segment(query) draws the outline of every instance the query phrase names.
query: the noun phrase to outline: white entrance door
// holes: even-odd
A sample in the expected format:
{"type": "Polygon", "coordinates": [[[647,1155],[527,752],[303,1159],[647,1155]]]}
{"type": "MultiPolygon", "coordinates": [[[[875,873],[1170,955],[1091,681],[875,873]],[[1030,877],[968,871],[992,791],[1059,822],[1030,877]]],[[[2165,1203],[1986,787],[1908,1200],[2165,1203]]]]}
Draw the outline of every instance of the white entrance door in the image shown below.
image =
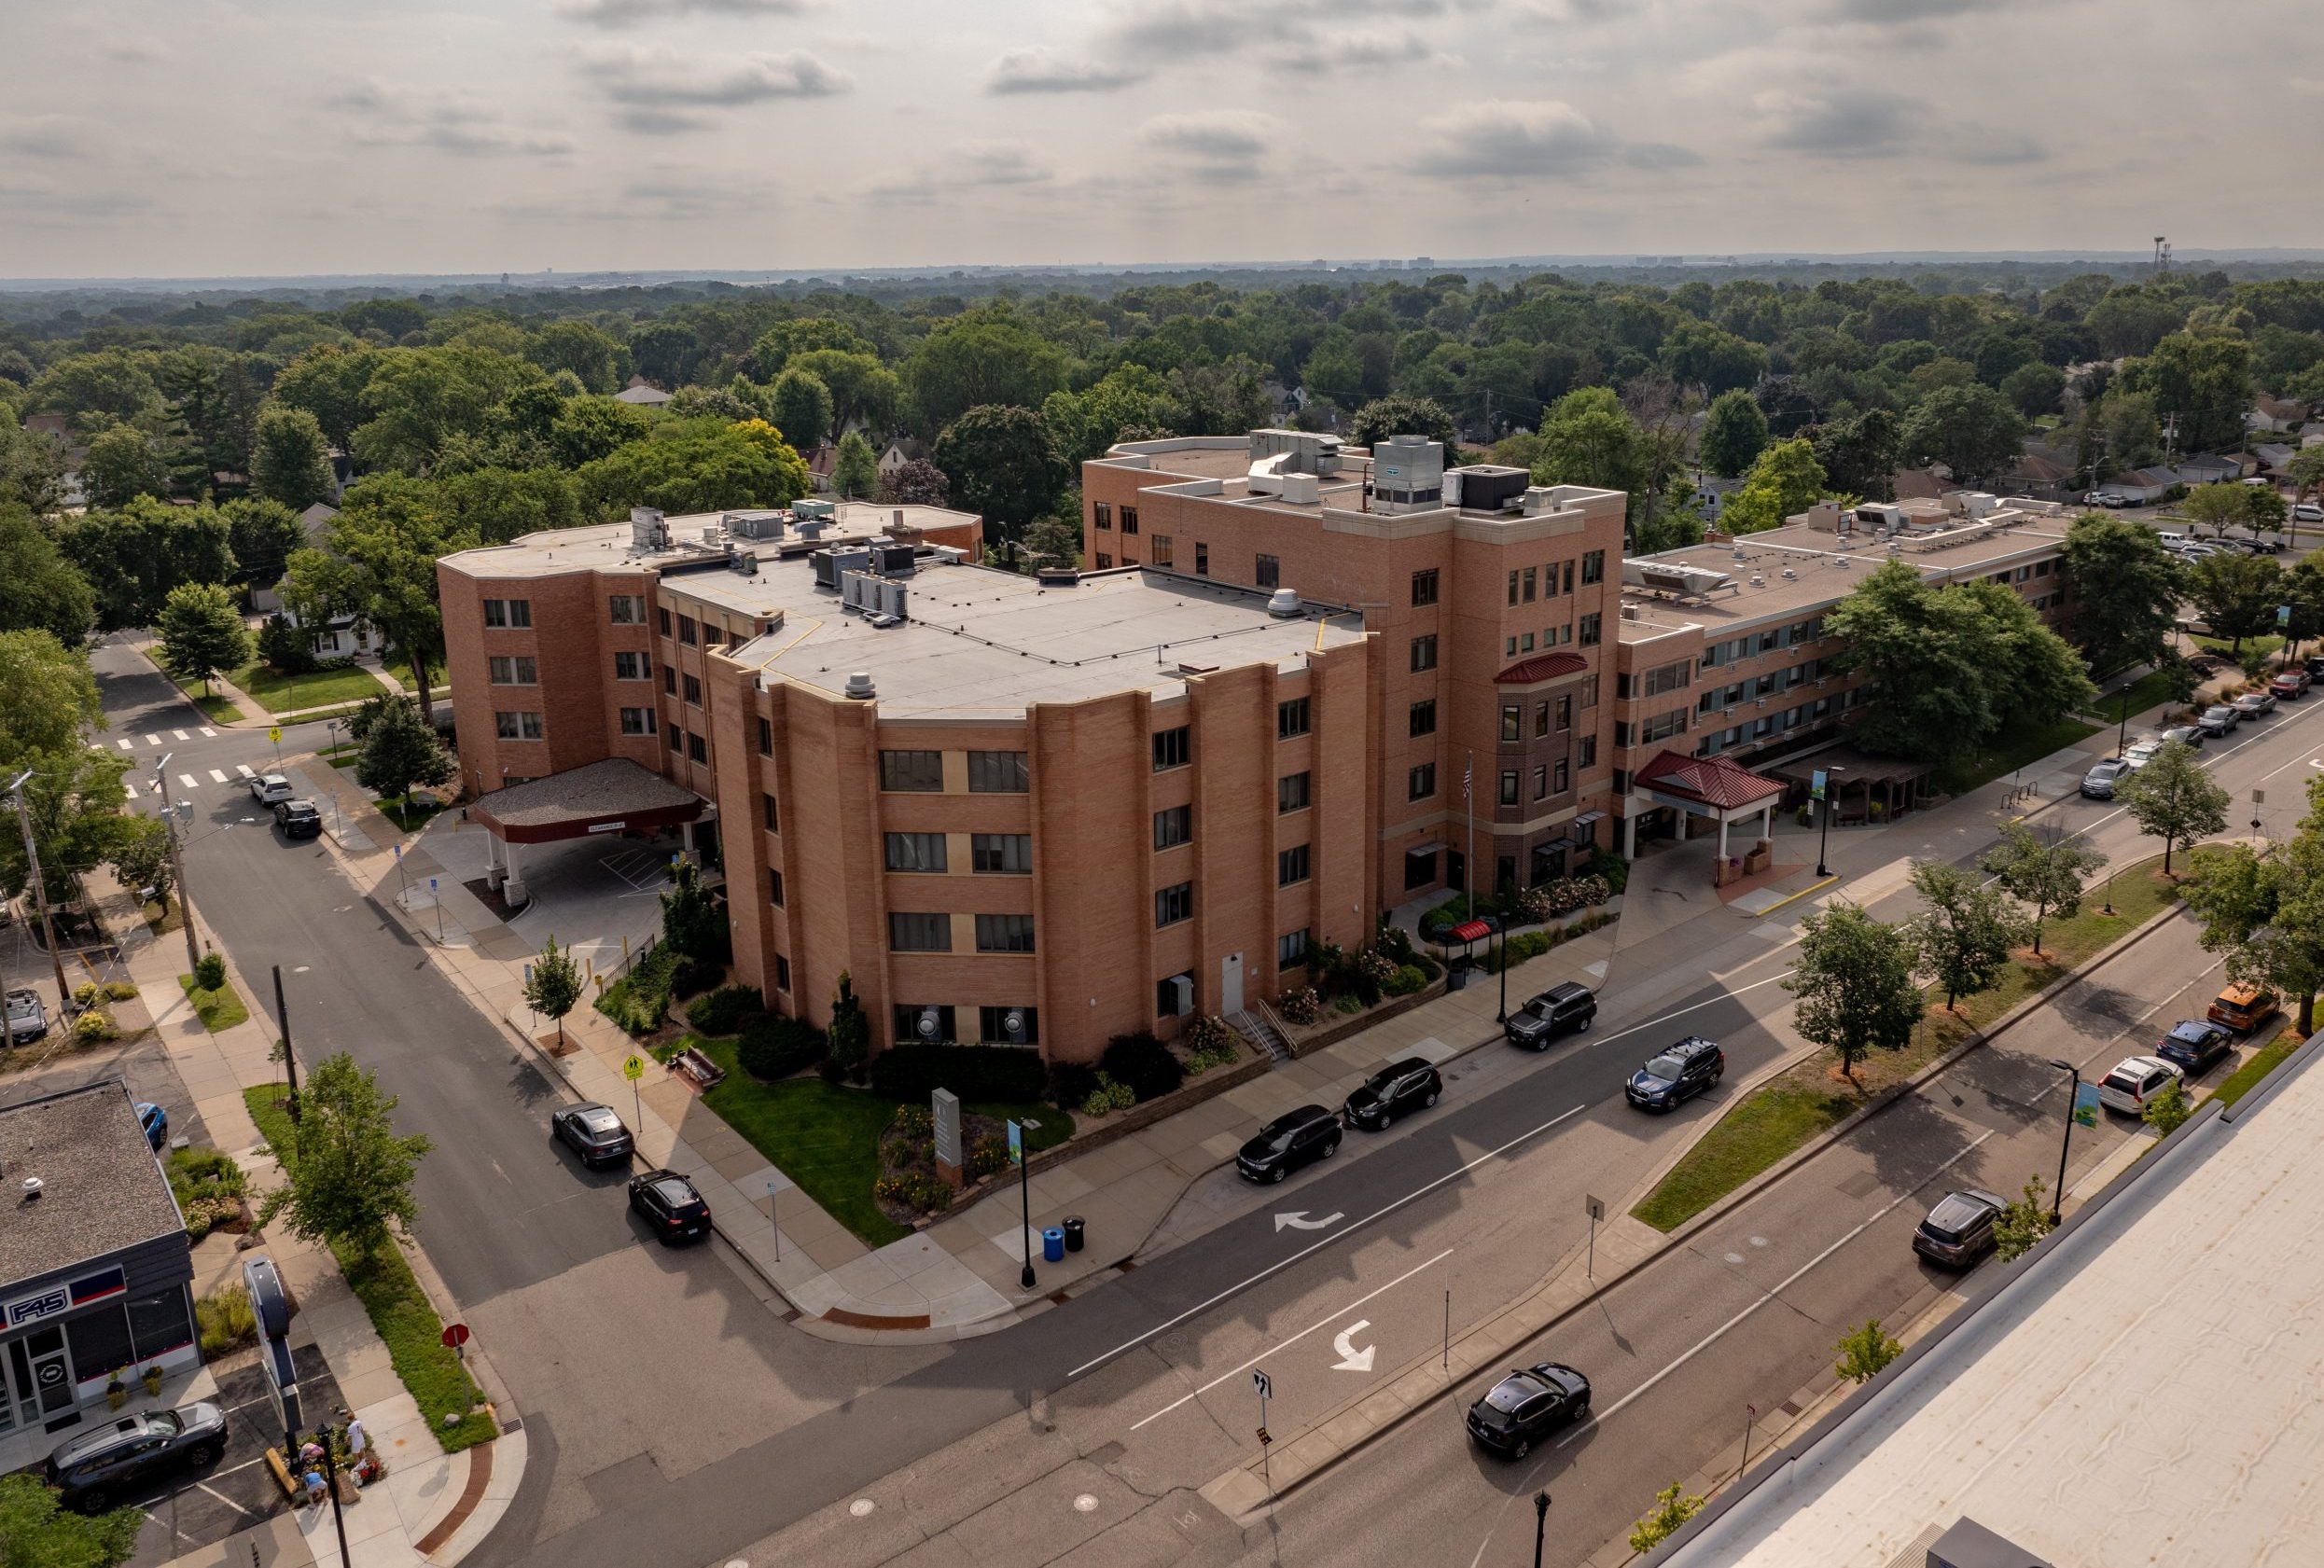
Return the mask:
{"type": "Polygon", "coordinates": [[[1244,1009],[1243,979],[1244,976],[1243,955],[1237,951],[1223,958],[1221,969],[1220,1015],[1230,1018],[1244,1009]]]}

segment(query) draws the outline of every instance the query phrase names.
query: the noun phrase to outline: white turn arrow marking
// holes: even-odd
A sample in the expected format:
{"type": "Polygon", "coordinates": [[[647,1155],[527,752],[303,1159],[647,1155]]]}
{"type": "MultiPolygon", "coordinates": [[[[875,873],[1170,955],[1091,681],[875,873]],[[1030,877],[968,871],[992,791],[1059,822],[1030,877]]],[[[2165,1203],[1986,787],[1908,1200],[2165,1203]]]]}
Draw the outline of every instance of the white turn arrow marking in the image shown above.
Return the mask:
{"type": "Polygon", "coordinates": [[[1305,1230],[1315,1230],[1328,1228],[1344,1218],[1343,1212],[1336,1212],[1320,1219],[1311,1220],[1306,1217],[1306,1210],[1277,1214],[1273,1216],[1275,1232],[1279,1234],[1286,1228],[1294,1228],[1305,1230]]]}
{"type": "Polygon", "coordinates": [[[1332,1346],[1342,1358],[1331,1369],[1368,1372],[1372,1369],[1376,1346],[1367,1345],[1359,1351],[1353,1346],[1353,1338],[1370,1325],[1368,1320],[1358,1320],[1335,1337],[1332,1346]]]}

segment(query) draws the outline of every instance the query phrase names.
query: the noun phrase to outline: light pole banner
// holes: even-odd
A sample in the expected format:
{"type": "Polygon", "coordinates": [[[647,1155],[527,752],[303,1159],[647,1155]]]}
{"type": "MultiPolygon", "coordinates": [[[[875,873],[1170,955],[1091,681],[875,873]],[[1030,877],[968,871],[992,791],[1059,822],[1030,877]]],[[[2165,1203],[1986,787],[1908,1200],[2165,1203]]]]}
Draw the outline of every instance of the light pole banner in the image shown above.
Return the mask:
{"type": "Polygon", "coordinates": [[[2080,1126],[2093,1127],[2097,1124],[2100,1106],[2099,1087],[2096,1083],[2081,1082],[2077,1084],[2073,1115],[2074,1121],[2080,1126]]]}

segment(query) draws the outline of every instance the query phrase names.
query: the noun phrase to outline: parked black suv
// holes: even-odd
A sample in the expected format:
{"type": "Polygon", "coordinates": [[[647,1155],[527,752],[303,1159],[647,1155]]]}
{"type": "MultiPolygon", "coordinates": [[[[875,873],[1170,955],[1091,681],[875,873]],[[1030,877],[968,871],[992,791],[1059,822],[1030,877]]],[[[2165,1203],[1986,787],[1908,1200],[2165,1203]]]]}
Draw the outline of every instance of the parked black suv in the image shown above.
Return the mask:
{"type": "Polygon", "coordinates": [[[1668,1111],[1717,1084],[1724,1072],[1724,1052],[1715,1042],[1691,1035],[1672,1045],[1632,1075],[1625,1087],[1626,1097],[1634,1104],[1649,1110],[1668,1111]]]}
{"type": "Polygon", "coordinates": [[[1588,1380],[1575,1368],[1559,1363],[1544,1363],[1513,1371],[1470,1407],[1466,1424],[1472,1440],[1496,1454],[1512,1460],[1523,1460],[1536,1443],[1552,1433],[1585,1418],[1590,1410],[1591,1390],[1588,1380]]]}
{"type": "Polygon", "coordinates": [[[1423,1058],[1402,1059],[1385,1067],[1347,1098],[1343,1114],[1347,1126],[1371,1131],[1385,1131],[1397,1116],[1414,1109],[1433,1107],[1442,1092],[1442,1082],[1437,1068],[1423,1058]]]}
{"type": "Polygon", "coordinates": [[[1931,1261],[1949,1268],[1968,1268],[1996,1245],[1995,1221],[2007,1206],[2005,1200],[1981,1189],[1949,1192],[1917,1228],[1912,1243],[1915,1252],[1931,1261]]]}
{"type": "Polygon", "coordinates": [[[1336,1153],[1343,1132],[1338,1117],[1322,1104],[1306,1104],[1282,1116],[1262,1127],[1239,1151],[1235,1164],[1241,1176],[1255,1182],[1281,1182],[1297,1167],[1336,1153]]]}
{"type": "Polygon", "coordinates": [[[633,1177],[628,1185],[629,1206],[644,1217],[665,1246],[684,1240],[708,1236],[712,1227],[710,1210],[689,1180],[675,1171],[658,1170],[633,1177]]]}
{"type": "Polygon", "coordinates": [[[227,1437],[227,1417],[221,1407],[205,1401],[172,1411],[155,1411],[126,1417],[68,1441],[51,1452],[43,1468],[47,1481],[63,1492],[65,1505],[91,1514],[99,1513],[156,1473],[186,1464],[200,1468],[214,1464],[223,1452],[227,1437]]]}
{"type": "Polygon", "coordinates": [[[556,1136],[573,1149],[583,1164],[590,1167],[626,1161],[633,1149],[633,1137],[610,1108],[596,1103],[561,1107],[551,1114],[551,1127],[556,1136]]]}
{"type": "Polygon", "coordinates": [[[1563,982],[1532,998],[1510,1017],[1505,1025],[1505,1037],[1510,1043],[1544,1051],[1554,1039],[1566,1033],[1586,1033],[1598,1010],[1594,992],[1578,982],[1563,982]]]}
{"type": "Polygon", "coordinates": [[[293,799],[277,803],[273,808],[273,820],[287,840],[313,839],[320,836],[323,825],[321,813],[313,801],[304,799],[293,799]]]}

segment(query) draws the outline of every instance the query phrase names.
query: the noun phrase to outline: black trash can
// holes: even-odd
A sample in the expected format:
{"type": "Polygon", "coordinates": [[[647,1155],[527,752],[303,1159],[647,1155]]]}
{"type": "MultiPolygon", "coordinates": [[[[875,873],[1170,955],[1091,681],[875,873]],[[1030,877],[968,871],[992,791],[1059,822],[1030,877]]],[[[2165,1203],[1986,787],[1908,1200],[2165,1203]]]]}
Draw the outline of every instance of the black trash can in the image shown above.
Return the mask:
{"type": "Polygon", "coordinates": [[[1066,1216],[1063,1222],[1065,1251],[1077,1253],[1084,1249],[1085,1238],[1085,1220],[1079,1216],[1066,1216]]]}

